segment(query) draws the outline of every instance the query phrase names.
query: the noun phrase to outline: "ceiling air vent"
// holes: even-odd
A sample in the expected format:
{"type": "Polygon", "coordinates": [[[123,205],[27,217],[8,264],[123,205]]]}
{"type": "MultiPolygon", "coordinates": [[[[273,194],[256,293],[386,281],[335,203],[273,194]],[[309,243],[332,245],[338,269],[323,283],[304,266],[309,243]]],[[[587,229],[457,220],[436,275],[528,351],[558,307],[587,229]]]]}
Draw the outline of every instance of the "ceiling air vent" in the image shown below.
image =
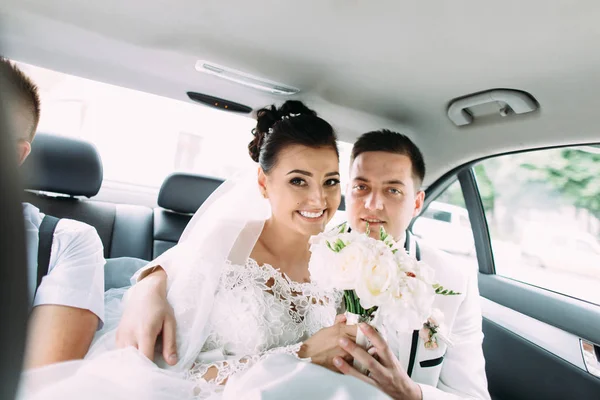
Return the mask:
{"type": "Polygon", "coordinates": [[[500,115],[504,117],[513,114],[523,114],[532,112],[540,108],[537,102],[530,94],[521,91],[506,89],[497,89],[471,95],[454,100],[450,105],[448,109],[448,116],[455,125],[459,126],[463,126],[471,124],[475,117],[473,109],[483,106],[492,106],[497,105],[497,110],[500,115]]]}

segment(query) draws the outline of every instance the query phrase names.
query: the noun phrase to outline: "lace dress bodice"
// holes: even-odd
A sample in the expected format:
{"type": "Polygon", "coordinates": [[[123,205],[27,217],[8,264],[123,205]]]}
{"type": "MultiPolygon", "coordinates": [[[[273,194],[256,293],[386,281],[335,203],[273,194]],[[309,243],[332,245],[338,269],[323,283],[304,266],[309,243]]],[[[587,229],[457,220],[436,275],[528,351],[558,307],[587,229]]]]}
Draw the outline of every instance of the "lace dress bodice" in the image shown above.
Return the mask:
{"type": "Polygon", "coordinates": [[[214,306],[209,319],[210,333],[194,365],[188,374],[189,378],[197,381],[203,393],[219,391],[219,385],[223,384],[230,376],[251,366],[269,354],[286,353],[296,356],[303,341],[321,329],[333,324],[342,299],[341,293],[322,290],[313,283],[299,283],[293,281],[273,267],[267,264],[260,266],[254,259],[248,259],[245,265],[226,265],[221,276],[215,297],[214,306]],[[203,376],[212,368],[218,369],[216,378],[207,380],[203,376]]]}

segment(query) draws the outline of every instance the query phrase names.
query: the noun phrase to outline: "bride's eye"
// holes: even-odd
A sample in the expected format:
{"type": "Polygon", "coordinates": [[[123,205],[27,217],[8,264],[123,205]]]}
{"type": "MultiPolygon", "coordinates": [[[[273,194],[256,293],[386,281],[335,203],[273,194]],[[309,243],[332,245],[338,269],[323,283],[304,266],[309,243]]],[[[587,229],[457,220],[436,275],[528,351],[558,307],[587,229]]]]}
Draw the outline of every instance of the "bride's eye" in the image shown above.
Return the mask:
{"type": "Polygon", "coordinates": [[[294,185],[295,186],[304,186],[307,184],[305,180],[301,178],[294,178],[290,180],[290,184],[294,185]]]}
{"type": "Polygon", "coordinates": [[[335,179],[330,179],[325,182],[325,186],[332,187],[330,186],[335,186],[340,184],[340,181],[341,180],[333,178],[335,179]]]}

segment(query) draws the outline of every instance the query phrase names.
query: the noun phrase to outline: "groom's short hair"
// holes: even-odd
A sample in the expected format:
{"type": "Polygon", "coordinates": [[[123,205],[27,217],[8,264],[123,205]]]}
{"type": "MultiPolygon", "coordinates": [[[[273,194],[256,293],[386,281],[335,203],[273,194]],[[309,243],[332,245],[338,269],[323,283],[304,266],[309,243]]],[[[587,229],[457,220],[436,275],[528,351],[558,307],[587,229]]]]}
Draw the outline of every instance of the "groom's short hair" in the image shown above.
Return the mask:
{"type": "Polygon", "coordinates": [[[392,153],[406,156],[411,160],[413,179],[417,187],[420,187],[424,179],[426,170],[424,159],[422,154],[418,147],[405,135],[385,129],[366,133],[360,136],[353,146],[351,156],[351,163],[361,154],[367,152],[374,152],[379,151],[392,153]]]}

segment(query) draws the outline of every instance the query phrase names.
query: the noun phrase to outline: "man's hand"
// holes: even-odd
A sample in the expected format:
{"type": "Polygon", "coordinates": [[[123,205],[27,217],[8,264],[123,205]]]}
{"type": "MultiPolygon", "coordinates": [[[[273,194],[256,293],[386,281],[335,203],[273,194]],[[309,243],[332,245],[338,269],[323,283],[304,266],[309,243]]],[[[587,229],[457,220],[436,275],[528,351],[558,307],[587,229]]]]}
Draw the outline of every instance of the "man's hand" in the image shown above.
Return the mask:
{"type": "Polygon", "coordinates": [[[422,396],[420,386],[411,380],[385,341],[377,331],[367,324],[362,323],[358,326],[374,346],[368,351],[363,349],[352,341],[345,338],[340,338],[340,346],[350,354],[355,359],[363,364],[369,371],[369,375],[366,376],[360,373],[339,356],[334,359],[334,365],[344,374],[353,376],[380,389],[394,399],[421,400],[422,396]]]}
{"type": "Polygon", "coordinates": [[[357,325],[350,326],[346,325],[346,319],[344,315],[338,315],[333,326],[319,330],[316,334],[311,337],[304,342],[298,354],[299,358],[311,358],[311,362],[329,369],[335,372],[339,372],[334,365],[333,361],[336,357],[345,359],[351,362],[352,358],[347,352],[340,347],[339,341],[342,337],[351,340],[356,340],[357,325]]]}
{"type": "Polygon", "coordinates": [[[166,298],[166,289],[167,277],[165,272],[162,268],[150,274],[132,288],[127,301],[124,312],[116,333],[116,345],[121,348],[131,346],[138,348],[148,359],[153,360],[155,346],[158,336],[162,333],[163,348],[162,353],[165,360],[169,365],[175,365],[177,361],[176,334],[176,324],[173,311],[166,298]]]}

